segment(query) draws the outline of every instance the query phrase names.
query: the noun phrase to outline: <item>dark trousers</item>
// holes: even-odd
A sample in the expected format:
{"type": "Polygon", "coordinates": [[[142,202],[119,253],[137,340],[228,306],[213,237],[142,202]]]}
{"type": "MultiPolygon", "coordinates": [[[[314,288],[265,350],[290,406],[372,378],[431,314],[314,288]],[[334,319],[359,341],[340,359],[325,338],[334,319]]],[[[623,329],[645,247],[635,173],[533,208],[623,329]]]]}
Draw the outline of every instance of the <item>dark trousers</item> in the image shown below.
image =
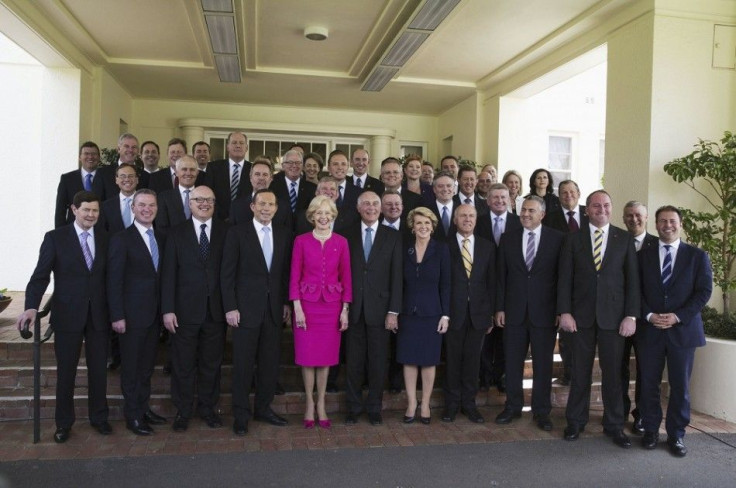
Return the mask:
{"type": "Polygon", "coordinates": [[[480,382],[486,385],[501,384],[502,378],[505,373],[505,360],[503,342],[503,328],[494,327],[489,334],[485,335],[481,355],[480,382]]]}
{"type": "Polygon", "coordinates": [[[97,424],[108,420],[108,407],[106,395],[107,377],[107,371],[106,367],[109,332],[107,328],[100,330],[94,328],[89,319],[83,330],[77,332],[55,331],[54,348],[56,357],[57,373],[55,419],[57,428],[71,428],[75,421],[74,397],[75,383],[78,365],[81,353],[81,347],[84,340],[87,370],[88,396],[88,413],[90,422],[97,424]]]}
{"type": "Polygon", "coordinates": [[[465,321],[461,326],[454,326],[449,328],[444,338],[445,342],[446,366],[444,391],[445,395],[445,407],[449,410],[455,410],[459,407],[472,410],[476,408],[475,400],[478,388],[478,381],[483,340],[487,329],[476,329],[472,327],[469,309],[465,321]]]}
{"type": "Polygon", "coordinates": [[[397,334],[391,332],[389,342],[389,362],[388,371],[389,387],[395,390],[399,390],[403,389],[403,366],[396,360],[397,334]]]}
{"type": "Polygon", "coordinates": [[[666,430],[669,437],[684,437],[686,427],[690,421],[690,407],[689,386],[694,360],[695,348],[676,348],[663,340],[641,346],[641,355],[642,387],[641,402],[638,404],[644,429],[648,432],[658,432],[663,415],[661,405],[660,388],[665,362],[668,370],[669,396],[665,425],[666,430]]]}
{"type": "Polygon", "coordinates": [[[571,342],[572,344],[572,333],[566,332],[560,329],[559,332],[559,338],[558,342],[559,348],[559,353],[562,361],[563,369],[563,378],[569,380],[571,378],[573,366],[573,356],[571,342]]]}
{"type": "Polygon", "coordinates": [[[641,393],[641,370],[639,360],[638,347],[635,335],[625,338],[624,348],[622,356],[621,370],[622,384],[622,396],[624,411],[624,420],[631,413],[635,420],[640,417],[639,405],[641,393]],[[632,412],[631,408],[632,403],[629,395],[629,387],[631,375],[630,372],[630,359],[632,350],[634,351],[636,376],[635,381],[635,390],[634,399],[636,406],[632,412]]]}
{"type": "Polygon", "coordinates": [[[507,397],[505,407],[515,412],[520,412],[524,405],[523,381],[525,362],[528,350],[531,345],[533,375],[532,396],[531,405],[533,414],[548,415],[551,411],[551,386],[555,340],[557,331],[555,327],[533,327],[527,316],[523,324],[516,326],[505,326],[504,331],[504,348],[506,360],[506,393],[507,397]]]}
{"type": "Polygon", "coordinates": [[[253,416],[253,412],[260,415],[270,412],[270,406],[274,397],[278,378],[280,359],[281,324],[276,325],[268,314],[266,319],[257,327],[247,328],[242,326],[232,329],[233,364],[232,383],[233,414],[236,420],[241,422],[249,420],[253,416]],[[256,378],[254,408],[251,410],[249,397],[254,374],[256,378]]]}
{"type": "Polygon", "coordinates": [[[179,414],[186,418],[192,418],[195,386],[198,400],[197,411],[200,416],[204,417],[213,414],[219,398],[220,367],[222,363],[224,347],[225,323],[212,321],[209,312],[207,320],[204,324],[184,324],[180,322],[175,334],[171,335],[172,374],[171,383],[172,400],[177,409],[179,414]]]}
{"type": "Polygon", "coordinates": [[[603,427],[607,430],[622,430],[624,422],[620,368],[624,342],[624,338],[618,334],[618,330],[602,330],[595,324],[588,328],[581,328],[578,322],[578,330],[572,334],[572,341],[574,364],[572,379],[566,410],[567,423],[572,426],[584,427],[588,423],[589,415],[592,370],[597,346],[598,350],[599,363],[602,373],[602,396],[604,408],[603,421],[603,427]]]}
{"type": "Polygon", "coordinates": [[[386,330],[384,324],[372,325],[366,323],[362,312],[359,321],[350,325],[345,334],[345,353],[347,378],[346,385],[346,401],[349,412],[357,415],[365,409],[369,413],[380,413],[382,408],[382,398],[388,358],[389,338],[390,331],[386,330]],[[365,402],[363,401],[362,388],[367,370],[368,392],[365,402]]]}
{"type": "Polygon", "coordinates": [[[142,328],[132,328],[128,326],[125,333],[118,335],[121,356],[120,377],[121,388],[124,398],[123,413],[127,421],[141,420],[148,409],[151,389],[151,378],[154,369],[159,333],[159,323],[157,319],[153,324],[142,328]]]}

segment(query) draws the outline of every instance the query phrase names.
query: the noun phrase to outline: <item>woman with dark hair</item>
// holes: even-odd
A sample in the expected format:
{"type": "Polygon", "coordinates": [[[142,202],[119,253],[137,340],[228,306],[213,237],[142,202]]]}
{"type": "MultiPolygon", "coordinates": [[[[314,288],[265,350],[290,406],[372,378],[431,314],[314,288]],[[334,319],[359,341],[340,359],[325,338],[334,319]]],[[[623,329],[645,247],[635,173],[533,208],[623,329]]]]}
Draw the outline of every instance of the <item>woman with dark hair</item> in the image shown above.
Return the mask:
{"type": "Polygon", "coordinates": [[[419,194],[425,199],[431,200],[430,195],[433,199],[432,185],[421,181],[422,171],[422,159],[419,155],[411,154],[406,156],[403,164],[404,178],[402,185],[402,191],[407,190],[419,194]]]}
{"type": "Polygon", "coordinates": [[[554,184],[552,175],[547,169],[539,168],[533,172],[530,178],[530,193],[526,196],[535,195],[544,199],[546,207],[546,213],[549,214],[557,210],[560,210],[561,206],[559,199],[554,193],[554,184]]]}
{"type": "Polygon", "coordinates": [[[316,153],[309,153],[304,156],[304,163],[303,168],[304,176],[306,180],[315,184],[318,184],[323,170],[324,164],[322,157],[316,153]]]}

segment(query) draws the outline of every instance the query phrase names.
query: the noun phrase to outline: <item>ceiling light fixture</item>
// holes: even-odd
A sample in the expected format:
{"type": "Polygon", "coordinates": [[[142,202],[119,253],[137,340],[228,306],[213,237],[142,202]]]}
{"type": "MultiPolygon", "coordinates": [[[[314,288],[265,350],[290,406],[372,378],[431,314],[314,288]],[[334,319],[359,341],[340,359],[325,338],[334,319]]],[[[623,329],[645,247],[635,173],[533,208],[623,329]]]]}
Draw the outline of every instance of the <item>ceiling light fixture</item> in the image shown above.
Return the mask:
{"type": "Polygon", "coordinates": [[[304,36],[308,39],[314,41],[322,41],[328,39],[328,29],[324,27],[316,26],[309,26],[304,29],[304,36]]]}
{"type": "Polygon", "coordinates": [[[232,0],[201,0],[202,7],[213,56],[220,82],[241,83],[241,69],[238,51],[239,46],[234,8],[232,0]]]}

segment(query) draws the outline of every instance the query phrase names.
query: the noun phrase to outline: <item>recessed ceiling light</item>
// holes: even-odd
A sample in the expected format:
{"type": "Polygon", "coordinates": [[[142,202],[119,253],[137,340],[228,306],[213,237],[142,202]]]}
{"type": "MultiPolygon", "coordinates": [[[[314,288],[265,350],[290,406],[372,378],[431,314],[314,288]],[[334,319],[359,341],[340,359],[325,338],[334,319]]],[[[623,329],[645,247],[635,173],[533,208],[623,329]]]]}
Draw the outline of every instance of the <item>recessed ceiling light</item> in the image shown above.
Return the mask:
{"type": "Polygon", "coordinates": [[[307,26],[304,31],[304,35],[307,39],[315,41],[322,41],[328,39],[328,32],[327,28],[323,27],[315,26],[307,26]]]}

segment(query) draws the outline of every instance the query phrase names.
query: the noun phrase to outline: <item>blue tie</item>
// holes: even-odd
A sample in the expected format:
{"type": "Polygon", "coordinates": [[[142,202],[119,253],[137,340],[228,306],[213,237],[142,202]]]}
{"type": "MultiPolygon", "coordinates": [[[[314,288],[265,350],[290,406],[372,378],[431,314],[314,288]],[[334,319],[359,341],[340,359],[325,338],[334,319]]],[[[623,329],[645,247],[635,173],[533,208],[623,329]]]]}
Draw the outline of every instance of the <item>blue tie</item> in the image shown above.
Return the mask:
{"type": "Polygon", "coordinates": [[[374,229],[367,227],[365,231],[365,235],[363,244],[364,256],[366,263],[369,257],[372,246],[372,241],[371,234],[374,229]]]}
{"type": "Polygon", "coordinates": [[[85,191],[92,191],[92,174],[88,173],[85,178],[84,187],[85,191]]]}
{"type": "Polygon", "coordinates": [[[149,229],[145,232],[148,236],[152,259],[155,270],[158,271],[159,265],[159,252],[153,229],[149,229]]]}
{"type": "Polygon", "coordinates": [[[291,181],[290,185],[290,189],[289,193],[290,205],[292,213],[296,211],[297,196],[296,189],[296,182],[291,181]]]}
{"type": "Polygon", "coordinates": [[[662,270],[661,276],[663,285],[666,286],[671,277],[672,273],[672,264],[671,245],[664,245],[665,251],[665,256],[663,261],[662,270]]]}
{"type": "Polygon", "coordinates": [[[125,228],[129,227],[132,223],[131,206],[131,197],[126,197],[123,201],[123,211],[122,215],[124,223],[125,228]]]}
{"type": "Polygon", "coordinates": [[[189,205],[190,201],[189,194],[191,190],[184,190],[184,195],[185,193],[183,205],[185,216],[187,220],[192,217],[191,216],[191,210],[189,205]]]}
{"type": "Polygon", "coordinates": [[[205,224],[200,224],[201,232],[199,238],[199,245],[200,255],[205,262],[208,258],[210,253],[210,243],[207,237],[206,233],[206,229],[207,225],[205,224]]]}
{"type": "Polygon", "coordinates": [[[443,209],[441,219],[445,234],[448,234],[449,230],[450,224],[449,214],[447,206],[443,206],[443,209]]]}
{"type": "Polygon", "coordinates": [[[263,239],[262,248],[267,267],[269,271],[272,263],[272,247],[271,242],[269,237],[271,229],[265,226],[261,228],[264,234],[263,239]]]}

